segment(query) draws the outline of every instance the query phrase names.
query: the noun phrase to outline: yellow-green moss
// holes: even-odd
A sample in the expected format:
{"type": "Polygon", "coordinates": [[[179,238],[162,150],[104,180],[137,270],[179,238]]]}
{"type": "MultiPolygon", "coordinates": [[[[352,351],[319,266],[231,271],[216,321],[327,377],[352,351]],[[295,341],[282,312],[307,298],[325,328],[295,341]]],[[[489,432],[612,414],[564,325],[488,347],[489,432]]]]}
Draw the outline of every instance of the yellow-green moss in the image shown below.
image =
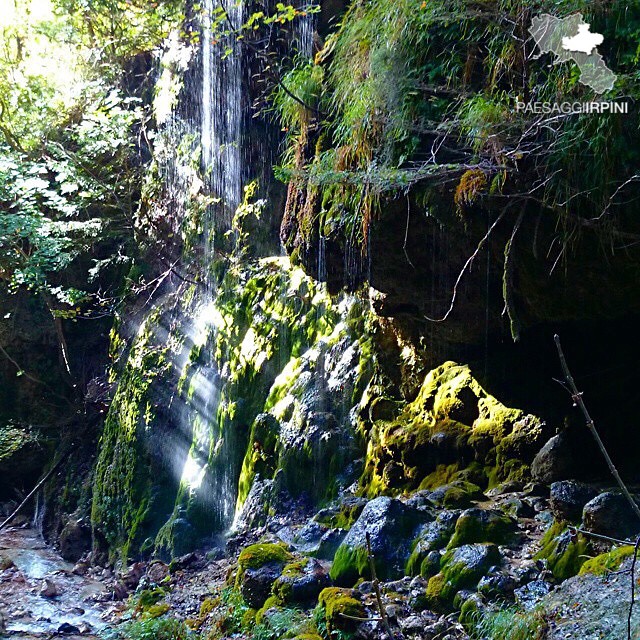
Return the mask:
{"type": "Polygon", "coordinates": [[[564,580],[578,574],[587,557],[589,550],[589,542],[581,533],[567,543],[566,539],[566,524],[562,522],[554,522],[540,541],[541,550],[535,555],[535,559],[546,559],[550,569],[557,580],[564,580]]]}
{"type": "Polygon", "coordinates": [[[453,585],[447,579],[444,574],[441,572],[429,579],[425,594],[425,601],[428,608],[434,611],[442,612],[449,609],[456,591],[453,585]]]}
{"type": "Polygon", "coordinates": [[[462,513],[456,523],[454,533],[448,544],[448,548],[458,547],[464,544],[483,542],[490,542],[498,544],[504,544],[514,537],[515,523],[507,516],[498,512],[475,509],[462,513]]]}
{"type": "Polygon", "coordinates": [[[586,560],[579,570],[580,575],[591,573],[597,575],[604,575],[608,572],[617,570],[625,559],[633,556],[634,551],[634,547],[630,545],[626,545],[611,550],[611,551],[586,560]]]}
{"type": "Polygon", "coordinates": [[[289,563],[293,557],[284,544],[280,543],[258,543],[244,548],[239,555],[238,562],[240,572],[244,572],[248,569],[257,569],[271,562],[279,562],[285,564],[289,563]]]}
{"type": "Polygon", "coordinates": [[[380,419],[362,428],[368,444],[364,470],[360,482],[362,494],[372,497],[379,495],[394,495],[417,489],[432,489],[455,480],[463,470],[455,463],[443,459],[439,460],[433,446],[434,436],[446,442],[447,456],[473,452],[476,458],[475,466],[489,470],[483,476],[492,475],[495,484],[518,475],[524,477],[532,452],[524,446],[520,452],[519,443],[526,440],[532,448],[541,436],[541,421],[533,416],[525,416],[521,410],[506,407],[482,388],[467,366],[447,362],[428,373],[416,398],[391,420],[380,419]],[[393,483],[384,475],[389,461],[396,465],[393,483]],[[498,448],[508,439],[509,445],[502,448],[506,454],[499,457],[498,448]],[[523,457],[514,461],[506,455],[510,452],[523,457]],[[512,435],[517,424],[517,434],[512,435]]]}
{"type": "Polygon", "coordinates": [[[145,613],[145,617],[150,618],[157,618],[167,613],[171,608],[168,603],[161,603],[150,606],[145,613]]]}
{"type": "Polygon", "coordinates": [[[335,630],[352,628],[357,625],[357,622],[343,616],[349,616],[359,618],[365,618],[365,611],[361,602],[354,597],[354,592],[349,589],[343,589],[335,587],[330,587],[324,589],[319,595],[318,602],[324,613],[327,630],[331,633],[335,630]]]}
{"type": "Polygon", "coordinates": [[[266,613],[271,609],[275,608],[280,609],[285,605],[284,601],[276,595],[272,595],[265,601],[263,606],[255,613],[254,619],[256,624],[263,624],[266,613]]]}

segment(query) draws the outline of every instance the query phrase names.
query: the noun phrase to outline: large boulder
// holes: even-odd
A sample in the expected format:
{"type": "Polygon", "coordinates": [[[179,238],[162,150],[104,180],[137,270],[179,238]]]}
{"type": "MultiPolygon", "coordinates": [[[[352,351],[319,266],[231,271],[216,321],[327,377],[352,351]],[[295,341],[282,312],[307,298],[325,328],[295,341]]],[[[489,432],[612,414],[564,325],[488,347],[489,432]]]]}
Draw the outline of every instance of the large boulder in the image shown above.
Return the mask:
{"type": "Polygon", "coordinates": [[[294,559],[292,555],[283,544],[263,543],[247,546],[240,554],[238,561],[238,571],[236,579],[236,586],[238,586],[245,601],[251,607],[257,609],[263,606],[270,594],[273,584],[281,576],[286,565],[294,559]]]}
{"type": "Polygon", "coordinates": [[[449,542],[448,547],[453,548],[466,544],[482,542],[490,542],[502,545],[512,539],[516,531],[515,521],[500,511],[489,509],[472,508],[462,512],[457,520],[454,533],[449,542]]]}
{"type": "Polygon", "coordinates": [[[583,483],[569,480],[555,482],[551,485],[550,492],[550,507],[553,514],[557,520],[575,522],[580,520],[583,508],[597,493],[595,489],[583,483]]]}
{"type": "Polygon", "coordinates": [[[595,497],[584,505],[582,516],[584,528],[595,533],[618,538],[630,538],[636,536],[640,531],[640,521],[623,495],[612,492],[605,492],[595,497]]]}
{"type": "Polygon", "coordinates": [[[273,586],[273,593],[283,601],[289,603],[310,603],[316,600],[322,590],[332,585],[328,571],[322,563],[312,558],[303,558],[285,566],[280,576],[276,580],[273,586]]]}
{"type": "Polygon", "coordinates": [[[70,520],[63,529],[60,535],[59,542],[61,555],[66,561],[74,563],[78,561],[87,552],[91,550],[92,542],[92,537],[90,524],[81,519],[79,520],[70,520]]]}
{"type": "Polygon", "coordinates": [[[585,479],[593,476],[595,469],[599,472],[603,469],[603,463],[593,439],[585,431],[574,428],[567,428],[549,439],[534,457],[531,467],[531,474],[536,481],[546,484],[550,484],[556,481],[565,480],[573,478],[585,479]],[[576,455],[576,451],[580,451],[580,455],[576,455]]]}
{"type": "Polygon", "coordinates": [[[442,558],[440,572],[429,580],[426,592],[427,605],[434,610],[446,609],[451,604],[456,593],[462,589],[473,588],[477,585],[481,578],[488,573],[490,569],[501,562],[501,555],[496,545],[491,543],[469,544],[447,551],[442,558]]]}
{"type": "Polygon", "coordinates": [[[372,552],[378,577],[385,579],[393,579],[403,575],[404,566],[411,549],[411,542],[415,537],[417,528],[432,518],[428,512],[411,507],[398,500],[387,497],[379,497],[369,502],[358,519],[352,527],[336,553],[331,571],[331,577],[339,585],[352,586],[359,577],[371,578],[370,573],[366,537],[369,533],[372,552]]]}

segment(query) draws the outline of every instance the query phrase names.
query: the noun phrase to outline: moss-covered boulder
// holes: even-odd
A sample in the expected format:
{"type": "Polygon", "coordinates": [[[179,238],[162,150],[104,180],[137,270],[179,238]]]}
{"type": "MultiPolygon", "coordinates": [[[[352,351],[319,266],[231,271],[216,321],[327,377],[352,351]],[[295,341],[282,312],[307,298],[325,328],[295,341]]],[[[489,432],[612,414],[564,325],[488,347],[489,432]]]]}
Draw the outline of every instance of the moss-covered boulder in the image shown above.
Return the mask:
{"type": "Polygon", "coordinates": [[[285,603],[308,603],[316,600],[320,592],[331,585],[328,569],[315,558],[302,558],[285,566],[279,578],[273,583],[272,593],[285,603]]]}
{"type": "Polygon", "coordinates": [[[440,572],[429,580],[426,592],[427,605],[434,610],[448,609],[452,605],[455,594],[462,589],[474,588],[483,576],[495,565],[501,563],[501,555],[496,545],[489,543],[464,545],[448,551],[442,556],[440,572]]]}
{"type": "Polygon", "coordinates": [[[355,628],[358,624],[357,620],[353,620],[353,618],[364,618],[365,614],[364,605],[355,597],[357,593],[350,589],[344,589],[335,587],[331,587],[323,590],[319,595],[318,600],[318,604],[323,613],[328,632],[330,633],[341,630],[347,630],[355,628]]]}
{"type": "Polygon", "coordinates": [[[451,483],[440,486],[430,493],[428,497],[433,503],[439,506],[447,508],[465,508],[470,507],[473,502],[485,498],[483,493],[479,486],[470,482],[463,480],[458,480],[451,483]]]}
{"type": "Polygon", "coordinates": [[[345,586],[352,585],[361,577],[371,577],[367,548],[366,535],[370,536],[371,548],[378,576],[382,579],[393,579],[403,575],[404,566],[411,549],[411,542],[415,537],[417,528],[432,518],[428,512],[411,507],[398,500],[386,497],[379,497],[369,502],[337,550],[330,573],[331,577],[337,584],[345,586]]]}
{"type": "Polygon", "coordinates": [[[440,512],[434,521],[423,526],[412,544],[412,551],[406,565],[406,574],[411,575],[420,575],[427,577],[432,576],[433,562],[429,561],[423,565],[428,556],[433,552],[446,547],[454,531],[459,512],[446,510],[440,512]]]}
{"type": "Polygon", "coordinates": [[[448,547],[452,548],[471,543],[482,542],[490,542],[498,544],[503,544],[509,541],[514,537],[516,530],[515,521],[500,511],[489,509],[472,508],[462,512],[456,522],[454,533],[449,542],[448,547]]]}
{"type": "Polygon", "coordinates": [[[595,575],[605,575],[609,572],[617,571],[624,560],[632,556],[634,552],[634,547],[630,545],[625,545],[586,560],[579,570],[580,575],[591,573],[595,575]]]}
{"type": "Polygon", "coordinates": [[[542,421],[517,409],[508,408],[484,390],[467,366],[447,362],[427,374],[416,398],[393,418],[364,421],[362,426],[369,440],[365,469],[361,479],[363,491],[371,496],[382,494],[394,495],[402,491],[420,488],[435,488],[461,478],[460,473],[474,465],[474,482],[493,485],[511,478],[524,479],[534,456],[550,434],[548,429],[542,421]]]}
{"type": "Polygon", "coordinates": [[[573,535],[564,522],[556,522],[548,528],[540,542],[540,551],[535,555],[536,559],[546,560],[550,569],[557,580],[564,580],[578,574],[590,551],[589,541],[581,534],[573,535]]]}
{"type": "Polygon", "coordinates": [[[238,570],[235,581],[245,601],[251,608],[260,609],[265,603],[271,592],[272,586],[282,573],[286,565],[293,561],[293,557],[283,544],[265,543],[259,543],[247,547],[242,550],[238,559],[238,570]]]}

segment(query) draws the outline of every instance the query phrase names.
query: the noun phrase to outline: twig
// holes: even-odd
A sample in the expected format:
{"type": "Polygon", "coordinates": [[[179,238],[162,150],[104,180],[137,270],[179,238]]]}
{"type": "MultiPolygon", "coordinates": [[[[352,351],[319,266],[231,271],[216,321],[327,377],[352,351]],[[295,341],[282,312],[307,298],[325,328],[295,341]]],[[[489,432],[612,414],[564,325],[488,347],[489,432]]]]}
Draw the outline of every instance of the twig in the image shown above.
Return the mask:
{"type": "Polygon", "coordinates": [[[71,451],[69,449],[54,465],[37,484],[34,488],[25,498],[20,504],[0,525],[0,531],[6,527],[24,507],[30,499],[57,470],[67,458],[71,451]]]}
{"type": "Polygon", "coordinates": [[[631,540],[624,540],[618,539],[604,535],[595,533],[576,527],[569,527],[570,531],[588,536],[617,544],[628,546],[635,543],[631,540]]]}
{"type": "Polygon", "coordinates": [[[366,536],[367,551],[374,591],[376,596],[377,605],[384,626],[390,640],[393,640],[394,636],[390,626],[386,612],[383,606],[379,583],[376,572],[374,558],[371,547],[370,535],[367,531],[366,536]]]}
{"type": "Polygon", "coordinates": [[[602,441],[595,427],[594,422],[587,409],[582,398],[582,392],[579,392],[567,364],[561,345],[559,336],[556,334],[554,338],[564,375],[571,392],[573,401],[581,410],[585,418],[587,426],[595,439],[607,463],[612,474],[617,482],[635,514],[640,518],[640,509],[628,490],[621,478],[602,441]]]}
{"type": "Polygon", "coordinates": [[[353,616],[345,613],[339,612],[339,616],[347,619],[362,622],[369,622],[382,621],[382,618],[374,617],[363,617],[353,616]]]}
{"type": "Polygon", "coordinates": [[[506,209],[502,211],[502,212],[490,227],[487,232],[478,244],[475,250],[467,260],[461,270],[454,285],[452,296],[448,310],[442,317],[438,318],[424,317],[427,321],[440,323],[446,321],[452,312],[454,308],[458,292],[458,287],[464,275],[477,256],[495,228],[500,222],[504,216],[506,209]]]}
{"type": "Polygon", "coordinates": [[[631,630],[632,616],[635,599],[635,569],[637,558],[638,549],[640,545],[640,537],[639,535],[635,542],[634,554],[631,567],[631,600],[629,608],[627,624],[627,639],[632,640],[631,634],[631,630]]]}

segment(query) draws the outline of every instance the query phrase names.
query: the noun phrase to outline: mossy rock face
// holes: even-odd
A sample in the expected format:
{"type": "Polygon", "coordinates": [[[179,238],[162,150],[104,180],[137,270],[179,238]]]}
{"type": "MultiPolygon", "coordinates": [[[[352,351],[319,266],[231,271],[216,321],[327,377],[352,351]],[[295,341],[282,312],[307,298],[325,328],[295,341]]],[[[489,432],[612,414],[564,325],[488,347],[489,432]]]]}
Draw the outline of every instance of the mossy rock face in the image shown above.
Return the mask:
{"type": "Polygon", "coordinates": [[[476,587],[480,579],[495,565],[501,563],[501,555],[496,545],[489,543],[471,544],[447,551],[443,556],[440,564],[441,568],[440,572],[431,578],[427,586],[426,595],[428,606],[437,611],[449,610],[453,603],[454,597],[458,591],[476,587]]]}
{"type": "Polygon", "coordinates": [[[14,488],[22,487],[25,480],[30,484],[35,484],[34,478],[39,475],[49,456],[49,445],[37,429],[10,424],[5,426],[0,426],[0,476],[3,482],[0,488],[0,499],[7,498],[14,488]]]}
{"type": "Polygon", "coordinates": [[[270,543],[258,543],[244,548],[239,555],[238,562],[239,568],[241,572],[250,569],[257,569],[269,563],[276,562],[284,565],[293,559],[293,557],[284,544],[270,543]]]}
{"type": "Polygon", "coordinates": [[[633,556],[634,551],[634,547],[630,545],[625,545],[590,559],[586,560],[579,570],[580,575],[591,573],[595,575],[605,575],[609,572],[618,570],[624,560],[633,556]]]}
{"type": "Polygon", "coordinates": [[[498,544],[508,543],[514,537],[516,530],[515,522],[509,517],[498,511],[486,509],[474,508],[462,512],[456,523],[454,533],[447,547],[452,548],[471,543],[482,542],[490,542],[498,544]]]}
{"type": "Polygon", "coordinates": [[[414,538],[417,528],[431,518],[429,513],[411,507],[395,499],[381,497],[370,501],[337,550],[331,570],[331,578],[339,585],[352,585],[361,577],[371,578],[365,535],[370,534],[372,552],[378,577],[387,580],[401,577],[404,572],[404,565],[410,553],[411,542],[414,538]]]}
{"type": "Polygon", "coordinates": [[[324,612],[325,620],[329,633],[339,630],[347,630],[354,629],[359,623],[345,616],[360,618],[365,618],[365,611],[361,602],[355,598],[355,592],[350,589],[345,589],[334,587],[325,588],[319,595],[318,600],[319,605],[324,612]]]}
{"type": "Polygon", "coordinates": [[[235,584],[240,591],[245,601],[251,608],[258,609],[262,608],[270,595],[272,587],[276,581],[282,574],[285,566],[293,560],[292,554],[282,544],[262,543],[249,546],[242,550],[238,559],[238,572],[235,579],[235,584]]]}
{"type": "Polygon", "coordinates": [[[590,546],[588,540],[580,534],[573,537],[564,522],[554,522],[546,532],[540,542],[541,548],[534,558],[547,560],[549,568],[557,580],[564,580],[578,574],[590,551],[590,546]]]}
{"type": "Polygon", "coordinates": [[[367,503],[366,499],[355,496],[348,496],[341,500],[337,507],[323,509],[314,516],[314,520],[319,523],[334,528],[349,530],[357,520],[361,514],[367,503]]]}
{"type": "MultiPolygon", "coordinates": [[[[454,531],[459,512],[449,511],[443,511],[438,514],[435,521],[429,523],[424,526],[412,544],[412,551],[405,568],[407,575],[423,575],[423,577],[429,577],[423,573],[423,564],[429,554],[435,551],[446,547],[454,531]]],[[[430,573],[433,563],[429,562],[424,567],[425,570],[430,573]]]]}
{"type": "Polygon", "coordinates": [[[465,508],[470,507],[473,501],[481,500],[485,497],[480,487],[473,483],[462,480],[457,480],[452,483],[440,486],[429,494],[429,499],[437,505],[446,508],[465,508]]]}
{"type": "Polygon", "coordinates": [[[318,560],[311,558],[303,558],[285,566],[280,577],[275,582],[272,589],[274,595],[287,603],[308,603],[316,600],[320,592],[331,585],[331,582],[328,571],[318,560]]]}
{"type": "Polygon", "coordinates": [[[513,476],[524,476],[533,458],[548,436],[548,430],[542,421],[517,409],[508,408],[486,392],[473,376],[468,367],[451,362],[447,362],[428,373],[415,400],[407,405],[401,413],[390,419],[383,413],[381,418],[374,420],[368,430],[369,442],[365,467],[361,482],[363,492],[370,496],[382,494],[394,495],[402,491],[437,487],[452,482],[465,466],[472,464],[479,469],[486,468],[492,471],[485,475],[490,484],[496,484],[513,476]],[[466,461],[466,465],[460,466],[460,461],[466,461]]]}

